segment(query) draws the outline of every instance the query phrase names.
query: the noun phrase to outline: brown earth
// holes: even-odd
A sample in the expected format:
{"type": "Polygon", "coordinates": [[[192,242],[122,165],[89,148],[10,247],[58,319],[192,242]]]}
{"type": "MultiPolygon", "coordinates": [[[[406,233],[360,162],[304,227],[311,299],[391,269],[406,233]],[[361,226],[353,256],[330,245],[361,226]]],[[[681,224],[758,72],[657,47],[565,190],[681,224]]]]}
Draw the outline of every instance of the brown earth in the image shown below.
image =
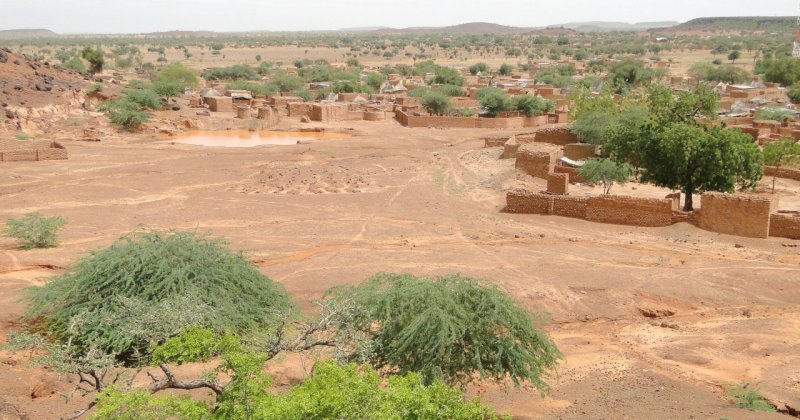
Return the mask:
{"type": "Polygon", "coordinates": [[[61,96],[54,94],[72,91],[79,91],[87,86],[88,82],[80,74],[65,71],[40,63],[31,62],[23,56],[15,54],[6,49],[0,48],[0,107],[5,108],[11,106],[40,107],[48,105],[59,105],[61,101],[65,101],[61,96]]]}
{"type": "MultiPolygon", "coordinates": [[[[419,275],[458,273],[479,277],[499,285],[527,308],[551,314],[545,327],[566,357],[557,374],[548,379],[554,390],[546,399],[529,387],[505,389],[490,384],[469,388],[499,411],[526,418],[781,418],[780,414],[753,413],[731,406],[723,388],[728,384],[758,383],[764,394],[779,406],[800,407],[800,250],[798,241],[775,238],[760,240],[712,234],[683,223],[664,228],[640,228],[597,224],[576,219],[503,213],[506,189],[518,182],[511,160],[499,161],[500,149],[482,149],[482,138],[492,132],[461,129],[443,130],[402,128],[395,121],[332,123],[327,129],[353,128],[351,138],[313,141],[307,144],[236,149],[182,145],[152,134],[115,134],[109,127],[100,127],[100,142],[77,141],[79,128],[66,128],[53,136],[69,148],[69,161],[0,163],[0,221],[36,210],[69,218],[60,248],[20,252],[11,239],[0,239],[0,340],[17,325],[25,304],[19,301],[25,288],[62,271],[91,250],[109,245],[115,238],[137,228],[200,230],[227,238],[234,248],[246,250],[264,274],[282,283],[300,306],[308,310],[329,286],[357,283],[379,271],[410,272],[419,275]]],[[[72,387],[67,378],[25,364],[28,355],[0,353],[0,412],[4,418],[60,418],[87,403],[78,395],[66,404],[62,398],[72,387]]],[[[294,355],[269,366],[281,385],[301,379],[314,360],[294,355]]],[[[800,189],[800,183],[782,182],[783,194],[800,189]]],[[[190,365],[178,372],[189,377],[204,367],[190,365]]],[[[281,129],[300,124],[286,119],[281,129]]]]}

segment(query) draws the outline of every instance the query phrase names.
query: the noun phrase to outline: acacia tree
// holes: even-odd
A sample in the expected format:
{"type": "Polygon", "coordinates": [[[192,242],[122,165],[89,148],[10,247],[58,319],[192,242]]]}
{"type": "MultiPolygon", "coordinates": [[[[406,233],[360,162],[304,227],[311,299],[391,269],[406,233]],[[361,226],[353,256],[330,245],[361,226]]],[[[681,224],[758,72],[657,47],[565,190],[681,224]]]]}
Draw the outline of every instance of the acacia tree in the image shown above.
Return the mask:
{"type": "Polygon", "coordinates": [[[381,273],[358,286],[347,286],[332,291],[330,300],[338,307],[350,307],[350,311],[343,313],[348,317],[340,322],[348,336],[356,338],[345,353],[346,360],[366,360],[377,368],[399,373],[418,372],[428,384],[440,378],[448,383],[466,384],[474,380],[476,374],[501,383],[509,379],[516,385],[529,381],[543,393],[549,389],[544,376],[553,369],[562,356],[545,332],[535,327],[535,316],[522,308],[507,295],[495,287],[483,284],[472,278],[457,275],[431,278],[421,278],[406,274],[381,273]]]}
{"type": "Polygon", "coordinates": [[[104,54],[101,48],[99,47],[95,49],[89,46],[85,46],[81,53],[81,57],[89,63],[89,72],[93,74],[102,72],[104,64],[104,54]]]}
{"type": "Polygon", "coordinates": [[[634,168],[630,165],[626,163],[620,163],[608,158],[599,159],[595,158],[593,159],[588,159],[578,171],[582,178],[589,183],[602,183],[604,194],[608,195],[614,183],[624,185],[634,173],[634,168]]]}
{"type": "Polygon", "coordinates": [[[422,101],[422,106],[431,113],[440,116],[444,115],[451,107],[450,97],[442,93],[435,91],[430,91],[423,96],[422,101]]]}
{"type": "MultiPolygon", "coordinates": [[[[775,166],[778,170],[784,165],[799,161],[800,161],[800,145],[793,139],[785,139],[778,141],[769,143],[763,147],[764,164],[771,166],[775,166]]],[[[776,172],[773,176],[772,185],[772,191],[774,194],[777,174],[776,172]]]]}

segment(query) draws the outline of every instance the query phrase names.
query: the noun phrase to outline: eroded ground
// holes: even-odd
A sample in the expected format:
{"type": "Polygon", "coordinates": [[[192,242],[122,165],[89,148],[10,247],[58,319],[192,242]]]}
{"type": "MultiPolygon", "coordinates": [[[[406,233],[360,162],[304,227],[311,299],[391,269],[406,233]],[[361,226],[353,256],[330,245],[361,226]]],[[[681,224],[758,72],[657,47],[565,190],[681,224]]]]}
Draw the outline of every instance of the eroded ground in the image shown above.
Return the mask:
{"type": "MultiPolygon", "coordinates": [[[[757,383],[772,402],[800,407],[800,242],[777,238],[747,239],[705,232],[683,223],[665,228],[641,228],[598,224],[567,218],[503,213],[505,190],[517,182],[512,161],[498,161],[499,149],[482,149],[482,131],[409,129],[389,121],[334,124],[332,128],[353,128],[353,137],[298,145],[232,149],[179,145],[151,135],[107,136],[97,143],[63,140],[71,153],[68,161],[4,163],[0,167],[0,221],[35,210],[69,218],[59,249],[19,251],[11,240],[0,239],[0,323],[3,334],[15,326],[24,305],[18,301],[24,288],[60,271],[91,251],[138,227],[161,229],[195,229],[226,237],[234,248],[245,249],[266,275],[282,283],[300,305],[311,311],[315,299],[331,286],[358,282],[377,271],[405,271],[420,275],[459,273],[487,279],[503,287],[527,308],[550,313],[550,323],[545,326],[567,358],[551,381],[553,392],[542,400],[534,389],[506,390],[491,385],[471,388],[500,411],[524,418],[784,418],[782,414],[760,414],[733,408],[722,389],[726,384],[757,383]],[[651,319],[642,314],[670,311],[675,315],[651,319]]],[[[26,366],[23,355],[0,354],[0,412],[38,418],[60,418],[86,403],[79,397],[66,404],[59,394],[71,387],[53,374],[26,366]],[[31,389],[45,383],[45,395],[32,400],[31,389]]],[[[273,369],[282,384],[297,380],[313,362],[290,357],[273,369]]],[[[782,180],[782,190],[795,190],[799,186],[782,180]]]]}

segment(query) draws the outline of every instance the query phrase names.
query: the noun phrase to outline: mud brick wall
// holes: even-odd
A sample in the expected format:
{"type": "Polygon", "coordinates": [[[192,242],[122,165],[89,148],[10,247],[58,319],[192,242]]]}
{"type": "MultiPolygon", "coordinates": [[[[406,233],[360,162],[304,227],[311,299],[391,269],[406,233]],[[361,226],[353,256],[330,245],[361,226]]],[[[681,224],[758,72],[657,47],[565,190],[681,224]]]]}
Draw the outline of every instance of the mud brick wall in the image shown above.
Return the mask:
{"type": "Polygon", "coordinates": [[[550,150],[533,147],[534,145],[529,144],[520,146],[516,154],[516,169],[535,177],[546,179],[549,173],[554,172],[555,162],[559,157],[560,151],[554,150],[550,150]]]}
{"type": "Polygon", "coordinates": [[[775,176],[788,179],[796,180],[800,181],[800,170],[796,169],[786,168],[778,168],[771,166],[764,166],[764,176],[775,176]]]}
{"type": "Polygon", "coordinates": [[[66,149],[62,148],[50,148],[48,149],[42,149],[36,150],[36,161],[60,160],[68,159],[68,154],[66,149]]]}
{"type": "Polygon", "coordinates": [[[301,117],[305,116],[309,117],[314,104],[302,102],[293,102],[287,104],[288,110],[288,116],[293,117],[301,117]]]}
{"type": "Polygon", "coordinates": [[[209,110],[213,112],[234,112],[232,99],[229,97],[206,97],[205,100],[209,106],[209,110]]]}
{"type": "Polygon", "coordinates": [[[525,127],[526,118],[522,117],[509,117],[505,118],[476,118],[476,128],[508,129],[517,128],[521,128],[525,127]]]}
{"type": "Polygon", "coordinates": [[[507,141],[504,145],[504,150],[501,159],[512,159],[517,157],[517,152],[520,146],[520,145],[513,137],[507,141]]]}
{"type": "Polygon", "coordinates": [[[577,169],[569,167],[561,166],[555,166],[554,172],[558,173],[562,173],[569,174],[569,181],[571,184],[582,183],[585,181],[581,176],[577,169]]]}
{"type": "Polygon", "coordinates": [[[363,114],[363,119],[367,121],[380,121],[385,120],[385,112],[383,111],[364,111],[363,114]]]}
{"type": "Polygon", "coordinates": [[[559,127],[557,128],[553,128],[543,129],[536,132],[535,142],[552,144],[560,146],[564,146],[571,143],[579,143],[579,140],[575,134],[567,127],[559,127]]]}
{"type": "Polygon", "coordinates": [[[526,214],[551,214],[554,201],[552,195],[542,194],[523,189],[517,188],[508,192],[506,198],[507,202],[506,211],[511,213],[526,214]]]}
{"type": "Polygon", "coordinates": [[[347,104],[312,104],[312,109],[310,115],[310,119],[314,121],[326,122],[327,121],[343,121],[349,119],[349,109],[347,104]]]}
{"type": "Polygon", "coordinates": [[[600,196],[588,198],[586,219],[593,222],[653,227],[672,225],[672,201],[668,199],[652,199],[622,196],[600,196]]]}
{"type": "Polygon", "coordinates": [[[753,127],[742,127],[736,126],[738,127],[731,127],[739,129],[744,133],[751,135],[753,137],[754,141],[758,141],[758,138],[762,136],[769,135],[770,133],[770,129],[761,129],[753,127]]]}
{"type": "Polygon", "coordinates": [[[577,218],[582,219],[586,219],[587,215],[587,211],[588,197],[582,197],[558,196],[553,196],[553,201],[551,214],[559,216],[577,218]]]}
{"type": "Polygon", "coordinates": [[[569,186],[569,174],[557,173],[552,172],[547,174],[547,192],[552,194],[556,194],[563,195],[567,194],[569,186]]]}
{"type": "Polygon", "coordinates": [[[783,237],[793,239],[800,239],[800,214],[781,214],[779,213],[770,215],[769,236],[778,237],[783,237]]]}
{"type": "Polygon", "coordinates": [[[570,159],[575,160],[583,160],[595,157],[596,153],[596,146],[591,144],[577,143],[572,143],[564,145],[564,156],[570,159]]]}
{"type": "Polygon", "coordinates": [[[302,98],[295,96],[271,96],[269,99],[269,104],[277,108],[285,108],[289,103],[296,102],[303,102],[302,98]]]}
{"type": "Polygon", "coordinates": [[[402,97],[397,97],[396,101],[398,105],[404,106],[415,107],[421,106],[421,98],[417,97],[410,97],[406,96],[404,97],[400,96],[402,97]]]}
{"type": "Polygon", "coordinates": [[[535,141],[536,133],[525,133],[521,134],[517,134],[515,137],[517,143],[521,145],[523,144],[527,144],[534,143],[535,141]]]}
{"type": "Polygon", "coordinates": [[[515,137],[506,135],[504,136],[489,136],[483,138],[485,144],[484,145],[485,148],[494,147],[502,147],[511,139],[515,137]]]}
{"type": "Polygon", "coordinates": [[[29,161],[63,160],[68,158],[68,154],[66,148],[58,142],[40,141],[0,140],[0,162],[29,161]]]}
{"type": "Polygon", "coordinates": [[[701,229],[719,233],[758,238],[768,238],[770,230],[770,215],[776,203],[774,199],[742,195],[715,193],[704,193],[701,197],[701,205],[699,223],[701,229]]]}

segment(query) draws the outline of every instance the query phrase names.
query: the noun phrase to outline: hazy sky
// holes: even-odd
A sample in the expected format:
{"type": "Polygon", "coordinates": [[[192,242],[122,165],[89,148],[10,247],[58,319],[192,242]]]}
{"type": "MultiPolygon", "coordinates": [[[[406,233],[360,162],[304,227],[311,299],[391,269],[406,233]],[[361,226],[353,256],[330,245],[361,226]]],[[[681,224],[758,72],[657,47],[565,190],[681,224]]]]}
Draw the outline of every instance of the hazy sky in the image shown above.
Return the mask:
{"type": "Polygon", "coordinates": [[[203,30],[226,31],[265,30],[281,31],[304,30],[325,30],[355,27],[387,26],[394,27],[425,26],[444,26],[475,21],[484,21],[514,26],[542,26],[561,23],[592,20],[633,22],[654,21],[683,21],[706,16],[786,16],[800,14],[800,0],[500,0],[491,1],[471,0],[245,0],[0,0],[0,29],[43,28],[62,33],[133,33],[174,30],[203,30]]]}

